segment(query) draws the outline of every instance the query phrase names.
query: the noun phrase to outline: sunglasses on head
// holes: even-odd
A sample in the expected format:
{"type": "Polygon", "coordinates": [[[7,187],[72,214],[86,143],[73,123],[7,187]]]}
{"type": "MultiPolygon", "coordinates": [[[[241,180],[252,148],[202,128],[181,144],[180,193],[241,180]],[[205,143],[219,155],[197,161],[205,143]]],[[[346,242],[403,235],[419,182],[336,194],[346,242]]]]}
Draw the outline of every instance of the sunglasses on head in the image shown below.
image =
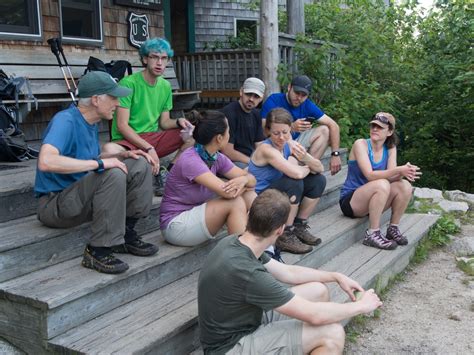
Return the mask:
{"type": "Polygon", "coordinates": [[[372,121],[375,120],[376,120],[382,123],[391,125],[391,124],[388,118],[385,116],[381,114],[377,114],[373,116],[372,121]]]}

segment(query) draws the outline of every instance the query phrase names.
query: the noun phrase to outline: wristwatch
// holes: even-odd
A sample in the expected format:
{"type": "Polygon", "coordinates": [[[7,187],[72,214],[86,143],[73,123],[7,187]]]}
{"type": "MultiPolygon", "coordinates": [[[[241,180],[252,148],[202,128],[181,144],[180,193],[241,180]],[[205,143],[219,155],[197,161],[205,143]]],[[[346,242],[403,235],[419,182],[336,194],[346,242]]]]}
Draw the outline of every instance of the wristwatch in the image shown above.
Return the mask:
{"type": "Polygon", "coordinates": [[[338,151],[332,151],[331,154],[331,156],[337,156],[335,157],[340,156],[340,152],[338,151]]]}
{"type": "Polygon", "coordinates": [[[98,168],[95,169],[94,172],[99,173],[101,173],[105,171],[104,164],[102,160],[97,158],[98,159],[94,159],[98,164],[98,168]]]}

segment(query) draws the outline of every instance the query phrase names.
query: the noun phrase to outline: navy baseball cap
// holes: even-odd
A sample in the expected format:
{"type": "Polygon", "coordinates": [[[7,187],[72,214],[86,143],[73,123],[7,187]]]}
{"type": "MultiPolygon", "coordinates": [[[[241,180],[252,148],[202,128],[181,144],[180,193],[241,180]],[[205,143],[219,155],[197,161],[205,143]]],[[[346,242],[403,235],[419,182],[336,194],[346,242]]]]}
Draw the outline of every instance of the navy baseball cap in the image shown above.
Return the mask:
{"type": "Polygon", "coordinates": [[[300,76],[296,76],[291,82],[291,85],[294,91],[297,92],[302,92],[309,96],[312,86],[312,82],[310,78],[308,76],[304,75],[298,75],[300,76]]]}

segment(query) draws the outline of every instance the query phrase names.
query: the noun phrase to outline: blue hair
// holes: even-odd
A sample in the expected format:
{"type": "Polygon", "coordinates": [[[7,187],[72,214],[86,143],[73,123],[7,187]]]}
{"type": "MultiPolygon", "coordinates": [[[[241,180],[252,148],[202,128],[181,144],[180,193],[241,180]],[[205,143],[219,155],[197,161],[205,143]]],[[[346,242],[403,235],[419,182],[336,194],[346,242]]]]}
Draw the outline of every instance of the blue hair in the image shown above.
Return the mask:
{"type": "Polygon", "coordinates": [[[156,53],[166,52],[169,58],[173,57],[174,53],[169,42],[163,38],[155,37],[157,38],[152,38],[145,41],[141,46],[139,50],[139,54],[141,59],[147,56],[152,52],[158,52],[156,53]]]}

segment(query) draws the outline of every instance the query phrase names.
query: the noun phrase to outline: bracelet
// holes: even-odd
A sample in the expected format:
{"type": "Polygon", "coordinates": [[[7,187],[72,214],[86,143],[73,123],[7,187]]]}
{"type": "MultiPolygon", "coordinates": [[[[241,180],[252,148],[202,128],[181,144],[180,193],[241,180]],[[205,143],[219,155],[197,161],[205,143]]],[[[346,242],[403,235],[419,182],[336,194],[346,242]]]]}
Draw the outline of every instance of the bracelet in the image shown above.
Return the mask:
{"type": "Polygon", "coordinates": [[[180,118],[176,119],[176,124],[177,128],[181,128],[180,124],[179,123],[179,119],[180,118]]]}
{"type": "Polygon", "coordinates": [[[143,150],[147,153],[152,150],[156,148],[152,147],[154,146],[150,147],[146,149],[143,150]]]}

